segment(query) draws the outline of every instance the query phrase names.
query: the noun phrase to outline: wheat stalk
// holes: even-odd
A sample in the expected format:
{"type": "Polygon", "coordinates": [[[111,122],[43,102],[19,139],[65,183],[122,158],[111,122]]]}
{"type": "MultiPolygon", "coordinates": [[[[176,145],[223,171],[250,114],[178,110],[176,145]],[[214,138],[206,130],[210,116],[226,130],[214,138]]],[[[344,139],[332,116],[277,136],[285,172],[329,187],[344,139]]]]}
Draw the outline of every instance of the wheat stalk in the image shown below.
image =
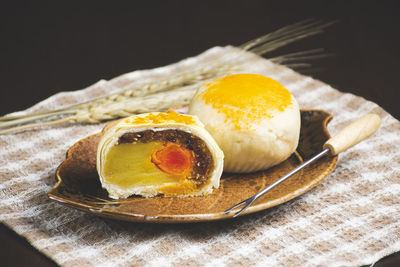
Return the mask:
{"type": "MultiPolygon", "coordinates": [[[[17,116],[6,116],[0,117],[0,129],[0,134],[4,134],[24,130],[35,127],[55,125],[65,123],[97,123],[101,121],[109,120],[134,114],[153,111],[163,111],[175,106],[185,105],[189,102],[199,84],[207,80],[232,73],[240,69],[240,65],[227,56],[223,56],[210,63],[193,70],[170,75],[167,79],[163,79],[149,83],[132,83],[114,93],[61,109],[17,116]]],[[[273,32],[239,46],[243,50],[252,52],[260,56],[296,41],[322,32],[324,28],[332,24],[311,20],[308,20],[284,27],[273,32]]],[[[270,60],[277,63],[284,64],[294,67],[309,66],[304,63],[296,63],[296,61],[322,57],[321,50],[309,50],[271,58],[270,60]]]]}
{"type": "Polygon", "coordinates": [[[77,122],[82,122],[97,123],[101,121],[115,119],[113,118],[124,117],[134,114],[155,111],[164,111],[175,106],[187,105],[193,96],[195,87],[193,86],[188,86],[182,88],[150,95],[128,99],[122,101],[118,101],[105,105],[92,106],[91,108],[87,109],[78,110],[75,118],[77,122]]]}

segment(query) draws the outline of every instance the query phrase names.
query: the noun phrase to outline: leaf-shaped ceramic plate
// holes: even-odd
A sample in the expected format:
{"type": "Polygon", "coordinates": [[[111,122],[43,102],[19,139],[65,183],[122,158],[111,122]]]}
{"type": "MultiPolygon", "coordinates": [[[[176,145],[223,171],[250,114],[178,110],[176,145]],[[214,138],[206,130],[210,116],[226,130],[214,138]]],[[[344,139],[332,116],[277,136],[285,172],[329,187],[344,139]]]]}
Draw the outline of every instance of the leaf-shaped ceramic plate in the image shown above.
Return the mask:
{"type": "MultiPolygon", "coordinates": [[[[248,174],[238,174],[224,173],[221,182],[220,188],[214,190],[212,194],[206,196],[185,198],[161,197],[148,198],[138,197],[131,197],[127,199],[114,200],[107,197],[107,193],[101,186],[96,169],[96,152],[98,143],[102,133],[95,134],[79,141],[68,150],[66,159],[58,168],[56,173],[57,183],[48,194],[49,198],[71,207],[100,216],[127,221],[173,223],[194,222],[215,220],[231,218],[233,214],[223,214],[224,210],[251,196],[278,179],[301,163],[302,159],[306,160],[321,150],[323,144],[329,137],[326,125],[332,117],[327,112],[320,110],[302,110],[301,115],[301,131],[299,145],[296,153],[280,164],[267,170],[248,174]]],[[[338,157],[326,156],[307,167],[260,198],[241,215],[244,215],[266,209],[288,201],[308,191],[317,185],[334,170],[338,157]]]]}

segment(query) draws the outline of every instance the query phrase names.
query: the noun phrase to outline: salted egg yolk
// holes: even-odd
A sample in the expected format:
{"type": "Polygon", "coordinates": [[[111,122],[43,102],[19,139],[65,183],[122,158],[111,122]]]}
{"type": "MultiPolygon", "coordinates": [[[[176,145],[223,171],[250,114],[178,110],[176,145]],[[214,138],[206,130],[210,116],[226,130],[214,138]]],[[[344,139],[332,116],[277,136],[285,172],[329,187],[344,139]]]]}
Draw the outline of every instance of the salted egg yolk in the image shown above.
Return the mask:
{"type": "Polygon", "coordinates": [[[189,175],[193,167],[193,152],[186,148],[177,144],[173,143],[166,143],[161,147],[156,150],[152,153],[151,161],[161,170],[166,173],[175,176],[181,176],[183,177],[189,175]]]}

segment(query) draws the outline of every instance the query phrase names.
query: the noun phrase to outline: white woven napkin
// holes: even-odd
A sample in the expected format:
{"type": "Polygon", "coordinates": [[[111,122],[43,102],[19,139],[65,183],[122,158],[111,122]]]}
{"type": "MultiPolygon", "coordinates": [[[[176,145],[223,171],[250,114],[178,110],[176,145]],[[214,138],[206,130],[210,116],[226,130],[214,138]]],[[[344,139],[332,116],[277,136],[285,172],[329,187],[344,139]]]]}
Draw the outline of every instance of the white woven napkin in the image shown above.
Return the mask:
{"type": "Polygon", "coordinates": [[[109,81],[101,81],[83,90],[59,93],[39,103],[25,112],[52,109],[83,101],[116,90],[127,81],[138,80],[144,81],[167,76],[182,69],[189,70],[223,55],[239,56],[244,72],[258,73],[274,78],[282,83],[296,96],[301,108],[317,108],[327,110],[335,117],[328,127],[333,134],[352,120],[370,112],[378,113],[382,119],[382,126],[374,136],[340,155],[337,168],[324,182],[305,194],[291,201],[268,210],[230,220],[204,223],[174,225],[129,223],[99,218],[61,205],[48,199],[46,194],[55,183],[55,169],[64,160],[66,150],[78,140],[101,130],[104,124],[90,125],[67,125],[55,128],[42,128],[15,134],[0,136],[0,220],[29,241],[36,248],[59,264],[67,266],[160,266],[188,265],[193,266],[241,266],[245,265],[272,266],[354,266],[373,263],[384,256],[400,250],[400,123],[376,104],[351,94],[341,92],[321,82],[299,74],[288,68],[274,64],[265,59],[231,47],[215,47],[198,56],[166,67],[130,73],[109,81]]]}

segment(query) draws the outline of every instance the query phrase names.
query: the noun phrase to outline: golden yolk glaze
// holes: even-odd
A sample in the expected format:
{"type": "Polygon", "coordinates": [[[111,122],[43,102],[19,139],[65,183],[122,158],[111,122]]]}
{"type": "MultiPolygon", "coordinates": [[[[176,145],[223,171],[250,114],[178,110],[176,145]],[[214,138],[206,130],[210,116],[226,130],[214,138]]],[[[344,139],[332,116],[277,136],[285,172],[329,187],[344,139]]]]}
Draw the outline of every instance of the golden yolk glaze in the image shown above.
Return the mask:
{"type": "Polygon", "coordinates": [[[180,114],[175,112],[171,110],[163,113],[150,113],[143,117],[139,116],[128,117],[128,118],[124,120],[125,123],[134,125],[139,124],[152,124],[175,123],[182,123],[188,125],[192,125],[196,123],[191,116],[180,114]]]}
{"type": "Polygon", "coordinates": [[[236,129],[246,129],[250,128],[252,123],[263,118],[272,118],[275,111],[284,111],[288,106],[292,104],[292,95],[282,84],[270,78],[256,74],[235,74],[220,78],[212,81],[203,85],[201,88],[206,87],[204,91],[199,94],[199,97],[219,112],[225,114],[227,120],[231,121],[236,129]]]}

